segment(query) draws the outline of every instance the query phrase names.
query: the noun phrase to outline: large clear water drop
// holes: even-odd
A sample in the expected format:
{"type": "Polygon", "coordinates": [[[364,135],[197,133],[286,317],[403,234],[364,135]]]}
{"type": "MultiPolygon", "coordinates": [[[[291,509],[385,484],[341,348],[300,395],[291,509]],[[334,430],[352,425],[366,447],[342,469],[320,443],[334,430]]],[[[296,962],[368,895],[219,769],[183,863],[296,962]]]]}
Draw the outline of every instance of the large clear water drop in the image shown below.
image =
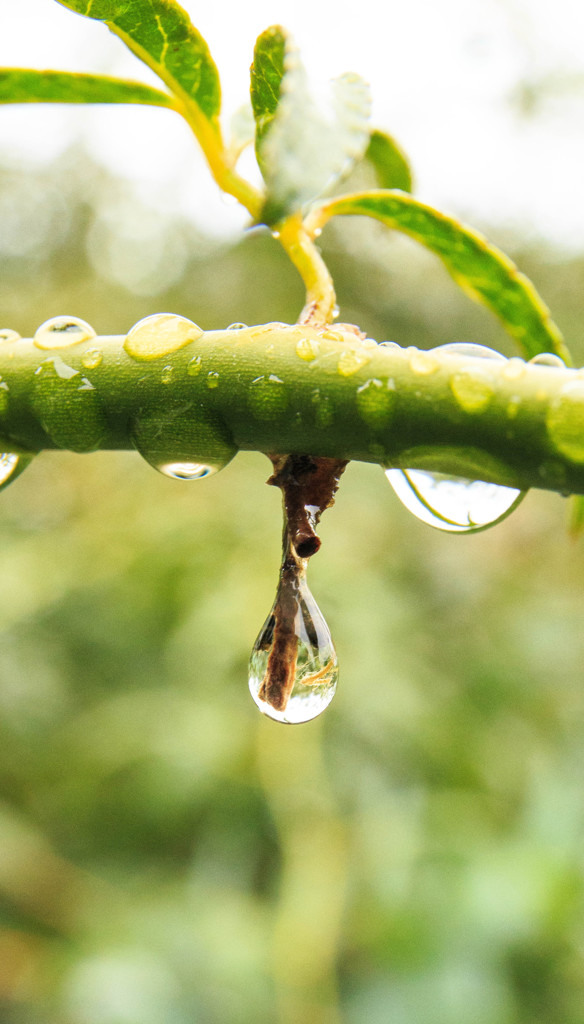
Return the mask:
{"type": "Polygon", "coordinates": [[[148,463],[165,476],[183,481],[204,479],[222,470],[238,452],[225,426],[217,420],[190,417],[187,410],[181,408],[177,410],[163,410],[143,415],[135,420],[132,430],[132,439],[137,450],[148,463]]]}
{"type": "Polygon", "coordinates": [[[470,533],[485,529],[501,521],[519,504],[525,493],[517,489],[483,481],[422,470],[390,468],[385,470],[386,476],[402,504],[420,520],[440,530],[456,533],[470,533]]]}
{"type": "Polygon", "coordinates": [[[249,670],[249,685],[251,694],[258,708],[271,719],[287,724],[297,724],[307,722],[317,717],[328,707],[335,693],[338,677],[337,658],[328,627],[309,589],[306,579],[306,560],[298,559],[289,548],[280,572],[280,582],[273,607],[257,638],[251,654],[249,670]]]}
{"type": "MultiPolygon", "coordinates": [[[[485,529],[501,521],[520,503],[526,493],[517,489],[479,480],[421,469],[390,468],[385,470],[386,476],[402,504],[420,520],[442,531],[457,533],[470,533],[485,529]]],[[[449,354],[470,358],[468,368],[459,368],[450,381],[453,393],[463,410],[478,416],[488,404],[493,394],[493,389],[488,377],[481,376],[479,360],[484,361],[485,367],[491,361],[509,363],[501,353],[481,345],[460,342],[448,344],[432,350],[432,355],[449,354]]]]}

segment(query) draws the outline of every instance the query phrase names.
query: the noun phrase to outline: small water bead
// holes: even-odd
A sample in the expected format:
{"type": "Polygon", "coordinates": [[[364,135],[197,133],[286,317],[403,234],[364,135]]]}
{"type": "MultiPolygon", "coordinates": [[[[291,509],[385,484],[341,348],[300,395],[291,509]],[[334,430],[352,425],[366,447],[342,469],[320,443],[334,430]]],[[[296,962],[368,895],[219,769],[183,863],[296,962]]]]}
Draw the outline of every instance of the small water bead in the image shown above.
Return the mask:
{"type": "Polygon", "coordinates": [[[308,337],[304,337],[297,342],[295,350],[298,357],[305,361],[312,361],[317,358],[319,350],[318,342],[314,339],[308,337]]]}
{"type": "Polygon", "coordinates": [[[311,402],[314,408],[314,416],[316,425],[321,428],[328,428],[333,424],[335,416],[334,407],[332,400],[328,395],[322,393],[320,389],[316,389],[311,396],[311,402]]]}
{"type": "Polygon", "coordinates": [[[526,369],[526,365],[525,361],[517,357],[514,357],[506,361],[506,364],[502,370],[502,376],[508,380],[517,380],[524,375],[526,369]]]}
{"type": "Polygon", "coordinates": [[[357,372],[369,363],[371,357],[366,353],[355,348],[348,348],[340,356],[337,368],[339,374],[343,376],[350,376],[357,372]]]}
{"type": "Polygon", "coordinates": [[[230,330],[238,330],[247,329],[248,325],[244,323],[240,322],[235,322],[231,324],[225,329],[230,330]]]}
{"type": "Polygon", "coordinates": [[[50,350],[63,348],[89,341],[97,336],[93,327],[80,318],[66,316],[58,316],[44,322],[36,331],[33,340],[35,347],[44,350],[50,350]]]}
{"type": "Polygon", "coordinates": [[[483,372],[480,367],[470,367],[462,369],[450,377],[450,387],[455,398],[464,411],[470,413],[477,413],[483,411],[490,402],[495,392],[494,386],[491,377],[483,372]]]}
{"type": "Polygon", "coordinates": [[[516,489],[482,481],[414,469],[404,470],[391,468],[384,471],[401,503],[420,520],[434,527],[447,532],[468,533],[484,529],[499,522],[509,514],[522,500],[524,493],[516,489]]]}
{"type": "Polygon", "coordinates": [[[395,399],[395,391],[390,387],[395,382],[391,381],[386,385],[380,380],[372,378],[357,389],[356,402],[359,415],[373,430],[385,428],[393,416],[395,399]]]}
{"type": "Polygon", "coordinates": [[[218,387],[219,383],[219,373],[215,371],[210,371],[207,376],[206,384],[209,389],[214,389],[218,387]]]}
{"type": "Polygon", "coordinates": [[[196,376],[200,373],[202,366],[202,361],[201,356],[195,354],[188,363],[186,368],[188,376],[196,376]]]}
{"type": "Polygon", "coordinates": [[[550,439],[558,451],[573,462],[580,464],[584,462],[584,381],[578,380],[573,380],[561,389],[550,405],[547,413],[546,422],[548,432],[550,439]]]}
{"type": "Polygon", "coordinates": [[[500,353],[488,347],[473,343],[461,342],[456,342],[440,346],[430,351],[439,354],[450,354],[460,356],[469,356],[473,358],[478,358],[502,361],[506,361],[504,356],[500,353]]]}
{"type": "Polygon", "coordinates": [[[554,353],[546,352],[544,353],[539,353],[531,359],[529,361],[529,365],[539,365],[554,368],[565,369],[566,365],[562,359],[554,353]]]}
{"type": "Polygon", "coordinates": [[[91,348],[84,353],[81,360],[83,366],[87,369],[92,370],[98,368],[101,364],[103,360],[103,354],[100,348],[91,348]]]}
{"type": "Polygon", "coordinates": [[[165,313],[152,315],[142,319],[133,326],[125,339],[123,347],[130,356],[137,360],[148,361],[170,355],[199,338],[204,334],[203,330],[189,319],[172,314],[165,313]]]}
{"type": "Polygon", "coordinates": [[[0,344],[11,343],[21,340],[21,335],[17,331],[10,329],[6,328],[2,328],[0,331],[0,344]]]}
{"type": "Polygon", "coordinates": [[[430,375],[437,371],[439,367],[439,362],[432,353],[422,350],[414,349],[409,358],[409,366],[414,373],[421,375],[430,375]]]}
{"type": "Polygon", "coordinates": [[[247,399],[250,410],[256,418],[265,421],[275,420],[281,416],[287,408],[289,400],[287,389],[283,381],[275,374],[259,376],[252,381],[249,389],[247,399]]]}
{"type": "Polygon", "coordinates": [[[288,607],[291,629],[278,627],[279,603],[282,586],[281,582],[272,609],[254,644],[249,664],[249,688],[254,701],[262,713],[275,721],[287,724],[300,724],[314,719],[326,709],[334,697],[338,679],[338,662],[329,629],[308,587],[304,572],[300,573],[294,595],[288,596],[294,607],[288,607]]]}
{"type": "Polygon", "coordinates": [[[321,335],[322,339],[339,343],[343,343],[347,340],[345,335],[341,331],[328,329],[330,330],[323,331],[321,335]]]}
{"type": "Polygon", "coordinates": [[[168,365],[163,368],[161,376],[161,382],[166,385],[172,383],[174,375],[174,368],[172,365],[168,365]]]}

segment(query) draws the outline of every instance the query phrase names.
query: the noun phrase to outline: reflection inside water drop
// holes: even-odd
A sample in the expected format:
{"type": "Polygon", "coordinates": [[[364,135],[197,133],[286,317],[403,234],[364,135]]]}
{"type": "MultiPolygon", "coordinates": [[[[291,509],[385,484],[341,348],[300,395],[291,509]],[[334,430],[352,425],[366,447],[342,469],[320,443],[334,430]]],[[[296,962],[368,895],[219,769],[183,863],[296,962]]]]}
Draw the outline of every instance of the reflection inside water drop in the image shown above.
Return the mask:
{"type": "Polygon", "coordinates": [[[299,559],[289,547],[284,558],[280,574],[280,581],[274,605],[258,636],[251,654],[249,670],[249,686],[252,697],[260,710],[273,720],[288,724],[297,724],[307,722],[316,717],[329,705],[335,693],[338,676],[337,658],[328,627],[308,587],[306,580],[306,560],[299,559]]]}
{"type": "Polygon", "coordinates": [[[491,483],[417,469],[404,470],[391,468],[385,470],[386,476],[403,505],[420,520],[438,529],[449,532],[468,533],[484,529],[499,522],[519,504],[525,493],[517,489],[491,483]]]}
{"type": "Polygon", "coordinates": [[[171,478],[179,480],[196,480],[205,478],[216,473],[219,469],[207,464],[186,461],[182,462],[172,462],[162,463],[156,466],[158,471],[171,478]]]}

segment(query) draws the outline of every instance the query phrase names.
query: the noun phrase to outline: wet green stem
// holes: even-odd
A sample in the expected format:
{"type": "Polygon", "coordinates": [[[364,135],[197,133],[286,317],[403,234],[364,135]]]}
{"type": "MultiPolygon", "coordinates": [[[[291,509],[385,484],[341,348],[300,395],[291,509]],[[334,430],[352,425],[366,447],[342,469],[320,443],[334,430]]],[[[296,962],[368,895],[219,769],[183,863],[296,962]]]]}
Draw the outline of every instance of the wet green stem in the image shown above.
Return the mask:
{"type": "Polygon", "coordinates": [[[30,340],[0,343],[0,431],[2,450],[17,452],[65,447],[77,451],[132,448],[137,423],[147,415],[157,422],[162,445],[167,445],[170,459],[177,428],[187,423],[191,434],[200,421],[230,437],[237,448],[266,452],[304,452],[310,455],[448,472],[520,488],[538,487],[566,493],[584,493],[584,379],[577,370],[441,353],[439,349],[430,354],[360,339],[351,327],[268,324],[235,331],[209,331],[178,350],[139,360],[125,352],[123,336],[100,337],[51,351],[42,351],[30,340]]]}

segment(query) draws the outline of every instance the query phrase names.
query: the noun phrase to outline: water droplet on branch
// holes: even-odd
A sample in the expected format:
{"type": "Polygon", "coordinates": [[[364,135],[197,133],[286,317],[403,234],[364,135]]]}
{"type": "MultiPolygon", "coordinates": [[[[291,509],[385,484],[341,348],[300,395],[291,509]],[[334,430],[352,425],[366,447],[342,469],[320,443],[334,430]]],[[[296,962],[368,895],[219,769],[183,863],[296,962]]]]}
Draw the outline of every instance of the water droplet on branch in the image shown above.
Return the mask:
{"type": "Polygon", "coordinates": [[[42,350],[50,350],[63,348],[89,341],[97,335],[93,327],[83,320],[79,318],[67,316],[58,316],[44,322],[36,331],[33,341],[35,346],[42,350]]]}
{"type": "Polygon", "coordinates": [[[250,661],[249,688],[255,703],[264,714],[276,721],[288,724],[299,724],[317,717],[330,703],[335,693],[338,677],[338,664],[329,629],[308,587],[306,579],[306,560],[299,559],[289,548],[282,565],[278,589],[273,607],[254,645],[250,661]]]}
{"type": "MultiPolygon", "coordinates": [[[[517,489],[463,476],[414,468],[387,468],[385,473],[399,500],[416,518],[440,530],[457,533],[470,533],[485,529],[501,521],[520,503],[526,493],[517,489]]],[[[450,387],[460,407],[466,412],[474,415],[482,413],[494,396],[495,386],[489,372],[489,362],[506,363],[505,370],[513,363],[509,377],[514,379],[524,372],[525,365],[522,360],[506,360],[502,354],[485,346],[469,343],[451,343],[431,350],[431,355],[448,354],[467,357],[472,361],[456,370],[450,380],[450,387]]],[[[520,408],[518,403],[509,414],[513,418],[520,408]]]]}
{"type": "Polygon", "coordinates": [[[21,336],[17,331],[7,328],[0,328],[0,343],[12,343],[21,340],[21,336]]]}
{"type": "Polygon", "coordinates": [[[215,474],[225,467],[238,451],[221,422],[198,417],[193,419],[190,410],[169,411],[164,409],[139,416],[133,424],[132,439],[135,447],[146,461],[165,476],[180,480],[200,480],[215,474]]]}
{"type": "Polygon", "coordinates": [[[537,365],[555,368],[565,369],[567,367],[563,359],[554,353],[546,352],[543,353],[539,353],[529,360],[530,365],[537,365]]]}
{"type": "Polygon", "coordinates": [[[125,339],[124,348],[131,357],[140,361],[148,361],[169,355],[201,337],[204,333],[202,329],[189,319],[172,314],[164,313],[151,315],[142,319],[133,326],[125,339]]]}
{"type": "Polygon", "coordinates": [[[385,469],[386,476],[402,504],[420,520],[434,527],[447,532],[468,533],[482,530],[499,522],[519,504],[525,493],[517,489],[483,481],[416,469],[402,470],[398,468],[385,469]]]}

